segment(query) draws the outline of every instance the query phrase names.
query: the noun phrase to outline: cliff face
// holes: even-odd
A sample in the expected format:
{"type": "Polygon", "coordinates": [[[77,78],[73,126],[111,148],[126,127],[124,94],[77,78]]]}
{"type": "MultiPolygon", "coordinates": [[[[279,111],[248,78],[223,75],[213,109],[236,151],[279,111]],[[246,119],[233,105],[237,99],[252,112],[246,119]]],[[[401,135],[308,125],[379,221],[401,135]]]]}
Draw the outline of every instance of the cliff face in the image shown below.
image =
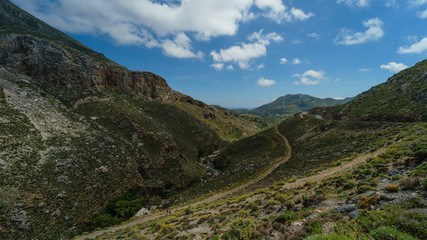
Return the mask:
{"type": "Polygon", "coordinates": [[[163,101],[172,100],[176,100],[183,95],[172,90],[163,78],[152,73],[148,72],[130,71],[123,67],[115,63],[103,60],[97,60],[90,56],[79,52],[73,49],[64,47],[55,42],[29,35],[8,34],[10,35],[0,35],[0,65],[4,65],[13,70],[42,81],[61,86],[90,86],[100,88],[107,86],[111,86],[124,90],[132,90],[136,93],[152,99],[163,101]]]}

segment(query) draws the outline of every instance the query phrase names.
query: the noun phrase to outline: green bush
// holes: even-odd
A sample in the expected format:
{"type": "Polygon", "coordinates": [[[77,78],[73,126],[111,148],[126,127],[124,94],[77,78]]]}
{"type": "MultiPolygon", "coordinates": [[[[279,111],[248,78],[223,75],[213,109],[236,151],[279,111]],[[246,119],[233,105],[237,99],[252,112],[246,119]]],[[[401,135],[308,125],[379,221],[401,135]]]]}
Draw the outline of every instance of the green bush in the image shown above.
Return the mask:
{"type": "Polygon", "coordinates": [[[321,234],[323,232],[322,227],[322,222],[319,220],[315,220],[313,221],[307,221],[304,225],[304,229],[307,233],[312,234],[321,234]]]}
{"type": "Polygon", "coordinates": [[[344,235],[337,234],[333,233],[334,234],[321,235],[317,235],[309,239],[314,240],[352,240],[351,238],[344,235]]]}
{"type": "Polygon", "coordinates": [[[296,217],[293,211],[285,211],[284,213],[278,216],[275,220],[276,222],[283,223],[288,223],[296,219],[296,217]]]}
{"type": "Polygon", "coordinates": [[[386,226],[387,227],[381,227],[374,230],[370,232],[370,233],[375,240],[415,240],[417,239],[406,233],[401,232],[397,230],[394,228],[386,226]]]}
{"type": "Polygon", "coordinates": [[[248,240],[252,238],[252,235],[256,225],[255,224],[253,219],[250,219],[239,218],[235,219],[231,222],[230,229],[228,233],[228,236],[230,240],[248,240]]]}
{"type": "Polygon", "coordinates": [[[427,177],[423,179],[420,183],[424,190],[427,190],[427,177]]]}
{"type": "Polygon", "coordinates": [[[359,194],[364,193],[368,191],[375,191],[376,189],[371,186],[367,185],[362,185],[357,188],[357,193],[359,194]]]}

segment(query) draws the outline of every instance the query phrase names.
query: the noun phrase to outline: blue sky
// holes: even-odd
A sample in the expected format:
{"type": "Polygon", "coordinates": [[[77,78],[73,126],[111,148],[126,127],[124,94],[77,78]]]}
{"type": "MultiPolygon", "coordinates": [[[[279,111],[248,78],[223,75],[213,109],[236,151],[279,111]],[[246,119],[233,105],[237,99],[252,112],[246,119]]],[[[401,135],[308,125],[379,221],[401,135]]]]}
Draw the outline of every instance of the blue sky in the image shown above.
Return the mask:
{"type": "Polygon", "coordinates": [[[165,78],[172,88],[209,104],[216,104],[227,107],[256,107],[272,101],[278,97],[288,94],[304,93],[319,97],[331,97],[340,98],[354,96],[384,81],[395,73],[427,58],[427,0],[234,0],[25,0],[12,0],[15,4],[51,25],[65,32],[98,52],[104,53],[107,57],[132,70],[151,71],[165,78]]]}

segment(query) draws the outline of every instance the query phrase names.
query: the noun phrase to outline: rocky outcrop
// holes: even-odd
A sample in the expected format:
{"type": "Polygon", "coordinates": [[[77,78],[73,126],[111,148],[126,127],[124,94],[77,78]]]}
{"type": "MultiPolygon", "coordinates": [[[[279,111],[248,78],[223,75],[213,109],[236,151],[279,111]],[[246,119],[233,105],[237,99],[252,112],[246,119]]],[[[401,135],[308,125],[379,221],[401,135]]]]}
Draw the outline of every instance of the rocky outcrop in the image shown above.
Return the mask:
{"type": "Polygon", "coordinates": [[[90,86],[100,88],[109,86],[125,90],[132,90],[136,93],[152,99],[163,101],[172,100],[177,100],[185,97],[181,94],[171,89],[163,78],[150,72],[130,71],[116,63],[110,62],[105,59],[98,60],[93,57],[82,53],[52,41],[30,35],[24,35],[10,34],[10,35],[0,35],[0,65],[6,66],[11,70],[30,76],[41,81],[57,85],[68,86],[90,86]]]}

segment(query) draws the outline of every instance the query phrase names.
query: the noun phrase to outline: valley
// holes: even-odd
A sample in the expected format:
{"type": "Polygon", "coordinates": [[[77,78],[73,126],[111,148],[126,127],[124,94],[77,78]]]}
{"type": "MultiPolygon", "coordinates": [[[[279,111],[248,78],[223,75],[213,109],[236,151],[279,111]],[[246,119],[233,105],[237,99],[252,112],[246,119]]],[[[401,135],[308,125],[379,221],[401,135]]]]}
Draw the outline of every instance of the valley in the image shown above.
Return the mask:
{"type": "MultiPolygon", "coordinates": [[[[264,239],[268,240],[291,239],[331,240],[338,239],[427,239],[427,59],[395,73],[386,81],[354,97],[342,99],[318,98],[305,94],[288,94],[253,110],[237,109],[232,111],[217,105],[211,105],[172,89],[165,78],[149,71],[133,71],[113,61],[23,10],[8,0],[0,0],[0,239],[264,239]]],[[[209,67],[214,71],[237,71],[232,64],[250,72],[245,78],[264,68],[264,64],[251,67],[252,61],[232,61],[229,66],[225,57],[218,57],[226,52],[214,50],[210,53],[216,62],[209,67]]],[[[304,73],[291,75],[295,85],[316,85],[322,82],[336,82],[323,71],[308,70],[304,73]]],[[[163,54],[171,54],[166,47],[184,47],[175,53],[199,55],[192,52],[189,36],[180,34],[172,40],[160,41],[150,47],[163,47],[163,54]]],[[[245,38],[253,42],[241,46],[258,46],[262,51],[269,45],[283,40],[277,33],[265,34],[261,30],[245,38]]],[[[272,80],[261,78],[255,85],[261,88],[279,84],[272,80]]],[[[297,59],[288,64],[283,57],[278,64],[287,67],[310,63],[297,59]]],[[[205,72],[199,81],[204,84],[205,72]]],[[[141,35],[144,29],[137,28],[141,35]]]]}

